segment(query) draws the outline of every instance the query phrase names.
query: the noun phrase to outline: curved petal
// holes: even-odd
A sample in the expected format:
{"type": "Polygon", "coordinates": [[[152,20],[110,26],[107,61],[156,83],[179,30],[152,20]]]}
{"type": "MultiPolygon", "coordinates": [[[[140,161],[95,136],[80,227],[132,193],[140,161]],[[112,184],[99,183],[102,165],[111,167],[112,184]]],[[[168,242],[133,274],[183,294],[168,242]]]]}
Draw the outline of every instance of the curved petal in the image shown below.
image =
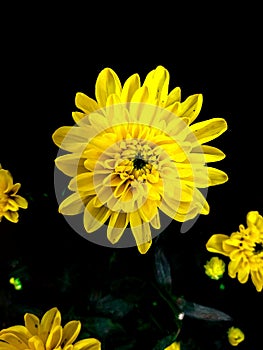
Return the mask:
{"type": "Polygon", "coordinates": [[[128,215],[125,213],[117,212],[113,212],[110,217],[110,218],[107,230],[107,237],[109,241],[113,244],[117,243],[120,239],[122,235],[128,224],[128,215]]]}
{"type": "Polygon", "coordinates": [[[83,111],[86,115],[99,109],[98,103],[94,100],[89,97],[83,93],[78,92],[75,97],[75,103],[76,107],[83,111]]]}
{"type": "Polygon", "coordinates": [[[206,121],[204,121],[190,125],[190,128],[199,142],[199,144],[202,144],[210,141],[218,137],[227,130],[227,125],[226,121],[222,118],[213,118],[206,121]]]}
{"type": "Polygon", "coordinates": [[[62,337],[62,329],[61,325],[58,325],[54,327],[48,336],[46,342],[46,350],[51,350],[55,349],[60,345],[62,337]]]}
{"type": "Polygon", "coordinates": [[[210,252],[222,254],[226,256],[230,255],[226,253],[223,248],[223,242],[228,239],[229,239],[229,236],[222,234],[213,234],[209,239],[206,244],[206,249],[210,252]]]}
{"type": "Polygon", "coordinates": [[[153,103],[159,106],[165,106],[167,100],[168,94],[168,89],[170,77],[168,70],[166,69],[162,66],[158,66],[156,69],[147,74],[146,78],[143,84],[143,86],[147,86],[149,91],[149,102],[153,103]]]}
{"type": "Polygon", "coordinates": [[[76,350],[101,350],[101,342],[98,340],[94,338],[87,338],[89,339],[85,339],[79,340],[79,341],[75,343],[73,349],[76,350]]]}
{"type": "Polygon", "coordinates": [[[12,189],[13,183],[13,179],[11,173],[7,170],[1,168],[0,171],[0,192],[7,193],[12,189]]]}
{"type": "Polygon", "coordinates": [[[116,94],[121,97],[121,93],[122,89],[120,81],[117,75],[112,69],[108,68],[104,68],[99,74],[95,85],[95,91],[96,99],[98,102],[99,107],[105,107],[106,105],[107,100],[108,96],[112,94],[116,94]]]}
{"type": "Polygon", "coordinates": [[[137,90],[141,87],[140,78],[141,77],[137,74],[134,74],[128,78],[124,83],[121,95],[121,102],[126,103],[124,102],[129,102],[131,101],[133,96],[137,90]]]}
{"type": "Polygon", "coordinates": [[[49,334],[52,332],[55,327],[60,325],[61,323],[61,316],[60,311],[56,308],[58,307],[54,307],[50,309],[43,315],[43,316],[40,322],[39,331],[39,335],[43,342],[45,344],[49,334]]]}
{"type": "Polygon", "coordinates": [[[228,175],[224,172],[215,168],[211,167],[209,167],[207,168],[209,180],[208,186],[213,186],[217,185],[222,184],[228,181],[228,175]]]}
{"type": "Polygon", "coordinates": [[[202,107],[203,99],[203,95],[201,94],[196,94],[188,97],[185,101],[180,104],[178,109],[176,115],[180,117],[188,118],[190,124],[196,119],[200,112],[202,107]]]}
{"type": "Polygon", "coordinates": [[[135,212],[130,213],[130,224],[131,230],[136,242],[137,246],[138,249],[141,254],[145,254],[148,250],[150,247],[152,243],[152,239],[150,227],[149,223],[143,221],[138,211],[133,211],[135,212]]]}
{"type": "Polygon", "coordinates": [[[12,196],[12,197],[16,203],[20,208],[24,209],[28,208],[28,201],[26,199],[19,195],[14,195],[16,196],[12,196]]]}
{"type": "MultiPolygon", "coordinates": [[[[202,145],[201,147],[203,152],[204,159],[206,163],[212,162],[216,162],[221,160],[225,158],[226,157],[225,153],[224,153],[219,149],[218,148],[206,145],[202,145]]],[[[194,153],[194,150],[193,151],[194,153]]]]}
{"type": "Polygon", "coordinates": [[[65,200],[60,203],[59,208],[59,212],[64,215],[76,215],[81,213],[84,212],[85,207],[84,204],[83,200],[78,193],[73,193],[72,195],[68,196],[65,200]]]}
{"type": "Polygon", "coordinates": [[[100,207],[96,207],[94,206],[94,202],[95,198],[92,198],[86,206],[84,213],[84,224],[85,230],[89,233],[91,233],[99,229],[107,220],[111,214],[111,211],[105,206],[100,207]]]}
{"type": "Polygon", "coordinates": [[[21,325],[16,325],[18,326],[12,326],[1,330],[0,333],[0,340],[2,335],[8,333],[16,335],[23,343],[27,344],[28,339],[31,337],[31,333],[29,331],[26,327],[21,325]]]}
{"type": "Polygon", "coordinates": [[[64,326],[63,331],[63,335],[61,343],[62,348],[67,345],[72,344],[77,338],[81,329],[81,325],[80,321],[79,321],[74,320],[69,322],[64,326]]]}
{"type": "Polygon", "coordinates": [[[31,334],[32,335],[36,335],[38,334],[38,330],[40,322],[39,318],[35,315],[31,313],[26,313],[24,316],[25,325],[28,330],[31,334]]]}

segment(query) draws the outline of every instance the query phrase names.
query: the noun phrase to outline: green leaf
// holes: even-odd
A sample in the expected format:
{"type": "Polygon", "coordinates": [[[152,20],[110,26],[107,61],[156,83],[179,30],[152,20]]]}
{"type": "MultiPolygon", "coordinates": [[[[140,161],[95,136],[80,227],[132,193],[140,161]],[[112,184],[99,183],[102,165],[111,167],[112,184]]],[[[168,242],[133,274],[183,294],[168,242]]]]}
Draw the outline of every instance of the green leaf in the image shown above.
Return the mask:
{"type": "Polygon", "coordinates": [[[190,302],[180,297],[181,298],[177,298],[176,302],[181,311],[187,316],[198,319],[209,321],[232,321],[232,317],[225,313],[221,311],[214,308],[209,307],[194,303],[195,302],[190,302]]]}
{"type": "Polygon", "coordinates": [[[102,298],[97,302],[96,306],[96,310],[102,313],[103,315],[110,316],[115,319],[121,318],[123,317],[130,312],[133,308],[133,304],[130,303],[124,300],[119,298],[115,298],[111,295],[106,295],[106,296],[102,298]]]}
{"type": "Polygon", "coordinates": [[[161,286],[170,291],[171,291],[172,283],[171,270],[170,265],[165,255],[162,250],[158,247],[156,250],[154,257],[154,262],[155,262],[154,266],[154,270],[157,283],[161,286]]]}

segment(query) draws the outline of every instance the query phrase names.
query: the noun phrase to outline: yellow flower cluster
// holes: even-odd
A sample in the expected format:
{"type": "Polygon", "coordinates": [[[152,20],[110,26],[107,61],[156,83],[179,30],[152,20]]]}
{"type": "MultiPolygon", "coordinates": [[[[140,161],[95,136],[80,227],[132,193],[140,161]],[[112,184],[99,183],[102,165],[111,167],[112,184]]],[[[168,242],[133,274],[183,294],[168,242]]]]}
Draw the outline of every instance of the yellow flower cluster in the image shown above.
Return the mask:
{"type": "Polygon", "coordinates": [[[101,345],[100,341],[94,338],[83,339],[76,342],[75,341],[79,334],[81,327],[80,321],[73,320],[66,323],[63,328],[61,324],[61,314],[57,307],[53,307],[46,312],[40,320],[36,315],[29,313],[24,314],[25,326],[19,325],[0,330],[0,350],[24,350],[22,349],[38,350],[101,350],[101,345]]]}

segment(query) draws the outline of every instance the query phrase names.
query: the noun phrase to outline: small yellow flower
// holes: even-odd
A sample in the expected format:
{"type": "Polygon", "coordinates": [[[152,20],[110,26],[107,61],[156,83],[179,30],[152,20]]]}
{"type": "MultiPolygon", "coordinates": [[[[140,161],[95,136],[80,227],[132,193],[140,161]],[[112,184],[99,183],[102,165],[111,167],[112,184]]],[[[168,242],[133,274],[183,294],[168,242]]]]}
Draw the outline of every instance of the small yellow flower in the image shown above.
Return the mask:
{"type": "Polygon", "coordinates": [[[245,337],[244,333],[238,328],[234,327],[230,327],[228,331],[228,337],[229,343],[233,346],[237,346],[240,342],[244,341],[245,337]]]}
{"type": "Polygon", "coordinates": [[[206,275],[207,275],[212,279],[216,280],[221,279],[225,271],[225,264],[223,260],[217,257],[212,257],[204,266],[206,275]]]}
{"type": "Polygon", "coordinates": [[[0,223],[3,217],[12,222],[17,223],[19,218],[18,210],[21,208],[25,209],[28,207],[28,203],[26,199],[17,194],[22,184],[18,183],[13,184],[13,179],[11,173],[7,170],[3,169],[0,164],[0,223]]]}
{"type": "Polygon", "coordinates": [[[178,342],[173,342],[173,343],[164,349],[165,350],[180,350],[180,343],[178,342]]]}
{"type": "Polygon", "coordinates": [[[258,211],[250,211],[247,215],[247,228],[243,225],[239,225],[239,231],[233,232],[230,236],[222,234],[216,234],[212,235],[206,244],[207,251],[222,254],[229,257],[230,261],[228,265],[228,273],[231,278],[238,278],[239,283],[246,283],[251,275],[252,282],[255,286],[257,291],[260,292],[263,287],[263,218],[258,211]]]}
{"type": "Polygon", "coordinates": [[[55,306],[47,311],[40,320],[36,315],[29,313],[24,314],[25,326],[19,325],[9,327],[0,331],[0,350],[22,350],[24,349],[39,350],[101,350],[101,345],[100,341],[94,338],[89,338],[80,340],[74,343],[74,342],[79,334],[81,327],[80,321],[73,320],[66,323],[63,328],[61,324],[61,315],[58,309],[55,306]]]}
{"type": "Polygon", "coordinates": [[[85,232],[90,233],[97,231],[105,224],[107,228],[107,240],[112,244],[117,244],[126,229],[131,229],[131,233],[141,254],[146,253],[151,246],[153,229],[161,230],[160,212],[164,213],[169,222],[173,220],[183,222],[195,218],[200,214],[207,215],[210,209],[202,191],[208,187],[225,183],[229,178],[223,171],[207,166],[207,162],[218,162],[226,156],[221,150],[205,144],[219,136],[227,130],[227,122],[222,118],[215,118],[197,123],[193,123],[201,110],[203,99],[202,94],[195,94],[181,101],[181,90],[178,86],[169,92],[170,73],[163,66],[160,66],[148,73],[142,85],[138,74],[131,75],[122,85],[116,73],[111,68],[105,68],[99,73],[95,86],[96,101],[82,93],[77,93],[75,101],[77,107],[80,111],[73,112],[72,117],[77,125],[60,127],[52,134],[53,142],[64,152],[55,159],[56,168],[71,178],[68,183],[68,189],[73,192],[59,204],[59,212],[68,217],[82,214],[85,232]]]}

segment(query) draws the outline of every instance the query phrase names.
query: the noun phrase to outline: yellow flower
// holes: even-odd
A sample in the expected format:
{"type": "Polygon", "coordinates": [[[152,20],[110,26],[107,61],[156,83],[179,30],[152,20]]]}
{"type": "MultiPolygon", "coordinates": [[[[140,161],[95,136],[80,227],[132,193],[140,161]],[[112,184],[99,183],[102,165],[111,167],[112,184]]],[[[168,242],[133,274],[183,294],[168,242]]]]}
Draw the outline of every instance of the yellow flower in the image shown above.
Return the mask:
{"type": "Polygon", "coordinates": [[[212,257],[204,266],[206,275],[207,275],[212,279],[216,280],[220,279],[223,275],[225,271],[225,264],[223,260],[218,258],[219,257],[212,257]]]}
{"type": "Polygon", "coordinates": [[[61,315],[58,309],[55,307],[48,310],[40,320],[36,315],[27,312],[24,317],[25,322],[25,326],[19,325],[9,327],[0,331],[0,350],[25,350],[27,349],[34,350],[101,350],[101,345],[100,341],[94,338],[83,339],[74,343],[74,342],[79,334],[81,327],[80,321],[73,320],[66,323],[64,327],[61,326],[61,315]]]}
{"type": "Polygon", "coordinates": [[[229,342],[232,346],[236,346],[241,342],[243,341],[245,337],[243,332],[238,328],[232,327],[230,327],[228,331],[228,338],[229,342]]]}
{"type": "Polygon", "coordinates": [[[26,199],[17,194],[22,184],[18,183],[13,184],[13,179],[11,173],[7,170],[3,169],[0,164],[0,223],[3,217],[12,222],[17,223],[19,218],[18,210],[21,208],[25,209],[28,207],[28,203],[26,199]]]}
{"type": "Polygon", "coordinates": [[[251,275],[252,282],[255,286],[257,291],[260,292],[263,287],[263,219],[258,211],[249,211],[246,218],[247,224],[247,228],[243,225],[239,225],[239,231],[233,233],[229,236],[222,234],[218,234],[212,235],[206,244],[207,250],[214,253],[219,253],[229,257],[230,261],[228,265],[228,273],[231,278],[238,278],[239,283],[246,283],[251,275]]]}
{"type": "Polygon", "coordinates": [[[165,350],[180,350],[180,343],[178,342],[173,342],[173,343],[164,349],[165,350]]]}
{"type": "Polygon", "coordinates": [[[141,84],[139,75],[135,74],[129,77],[122,86],[117,74],[110,68],[105,68],[99,73],[95,86],[96,101],[82,93],[77,93],[75,101],[77,108],[81,110],[72,113],[76,126],[64,126],[57,129],[52,136],[54,143],[63,151],[55,160],[56,167],[63,173],[71,178],[68,187],[73,193],[60,203],[59,212],[68,217],[83,213],[83,224],[86,233],[92,233],[107,224],[107,240],[112,244],[117,244],[126,229],[131,229],[131,233],[141,254],[146,253],[151,246],[153,234],[152,229],[161,230],[160,210],[167,219],[182,222],[195,218],[200,214],[208,215],[209,207],[204,195],[205,188],[226,182],[228,178],[224,172],[212,167],[208,167],[206,163],[220,161],[226,156],[221,150],[204,144],[220,136],[227,128],[226,121],[219,117],[193,124],[201,109],[203,98],[201,94],[191,95],[181,103],[181,91],[178,86],[168,93],[169,73],[163,66],[159,66],[147,74],[145,81],[141,84]]]}

